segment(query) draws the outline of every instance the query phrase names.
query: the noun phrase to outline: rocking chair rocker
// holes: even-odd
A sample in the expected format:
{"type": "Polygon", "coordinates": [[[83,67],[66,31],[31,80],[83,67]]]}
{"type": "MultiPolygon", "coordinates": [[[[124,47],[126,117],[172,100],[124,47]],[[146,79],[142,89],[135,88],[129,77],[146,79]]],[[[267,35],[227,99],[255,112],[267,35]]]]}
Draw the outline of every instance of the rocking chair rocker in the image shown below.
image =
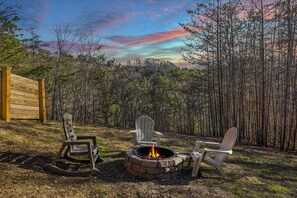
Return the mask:
{"type": "Polygon", "coordinates": [[[51,164],[47,164],[47,168],[56,173],[67,176],[86,176],[93,175],[99,173],[98,169],[95,166],[95,162],[100,162],[101,160],[99,154],[99,148],[96,141],[96,136],[76,136],[73,129],[72,115],[67,113],[63,114],[63,126],[66,139],[63,143],[61,148],[51,164]],[[85,163],[90,163],[90,169],[73,171],[74,170],[66,170],[61,168],[56,165],[58,159],[65,159],[72,162],[85,163]],[[84,157],[84,159],[79,158],[74,156],[84,157]]]}

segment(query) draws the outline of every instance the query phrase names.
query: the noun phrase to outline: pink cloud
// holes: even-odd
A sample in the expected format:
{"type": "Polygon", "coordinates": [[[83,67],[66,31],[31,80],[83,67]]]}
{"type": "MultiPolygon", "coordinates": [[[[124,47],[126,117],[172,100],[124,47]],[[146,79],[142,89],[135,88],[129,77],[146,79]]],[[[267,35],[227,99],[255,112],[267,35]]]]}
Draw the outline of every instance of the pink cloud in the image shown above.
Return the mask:
{"type": "Polygon", "coordinates": [[[170,11],[170,8],[168,7],[160,7],[161,10],[165,12],[170,11]]]}
{"type": "Polygon", "coordinates": [[[111,45],[107,45],[103,44],[102,47],[103,51],[104,50],[117,49],[119,47],[111,45]]]}
{"type": "Polygon", "coordinates": [[[188,32],[181,28],[175,28],[177,29],[172,29],[167,32],[159,32],[152,34],[137,36],[114,36],[106,38],[114,42],[122,44],[128,46],[136,46],[148,44],[153,43],[161,42],[169,40],[189,34],[188,32]]]}

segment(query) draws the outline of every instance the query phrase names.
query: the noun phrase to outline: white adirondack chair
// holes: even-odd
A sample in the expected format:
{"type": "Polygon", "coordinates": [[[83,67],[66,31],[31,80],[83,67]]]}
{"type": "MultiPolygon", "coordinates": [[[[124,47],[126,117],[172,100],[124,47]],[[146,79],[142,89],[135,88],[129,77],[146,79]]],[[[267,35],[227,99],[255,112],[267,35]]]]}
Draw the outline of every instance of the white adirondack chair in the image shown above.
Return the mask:
{"type": "Polygon", "coordinates": [[[200,141],[197,141],[195,145],[194,151],[191,153],[191,157],[189,161],[189,166],[193,158],[194,163],[192,172],[192,176],[195,177],[197,176],[200,166],[201,162],[203,161],[208,164],[218,169],[224,178],[226,178],[226,174],[224,172],[222,167],[222,163],[225,158],[228,154],[232,154],[232,149],[234,146],[237,139],[237,137],[238,133],[236,128],[232,127],[226,132],[223,139],[221,143],[200,141]],[[200,149],[202,145],[220,145],[219,149],[218,150],[214,149],[204,148],[200,149]],[[210,157],[205,154],[210,153],[208,152],[216,153],[215,157],[210,157]]]}
{"type": "Polygon", "coordinates": [[[134,145],[150,145],[155,144],[156,146],[160,146],[160,137],[164,135],[163,134],[154,130],[154,123],[153,119],[148,116],[140,116],[135,122],[135,124],[136,130],[129,131],[133,134],[132,140],[134,145]],[[157,142],[154,142],[153,140],[153,136],[154,134],[157,135],[157,142]]]}

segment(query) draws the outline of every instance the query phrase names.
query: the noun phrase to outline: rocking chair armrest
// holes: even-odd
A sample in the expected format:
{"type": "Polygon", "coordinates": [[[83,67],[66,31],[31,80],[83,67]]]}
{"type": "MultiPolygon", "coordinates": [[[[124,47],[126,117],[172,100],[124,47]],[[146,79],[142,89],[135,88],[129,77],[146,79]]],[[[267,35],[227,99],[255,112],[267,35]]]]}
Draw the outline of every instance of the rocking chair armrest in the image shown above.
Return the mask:
{"type": "Polygon", "coordinates": [[[96,145],[97,145],[96,136],[77,136],[77,140],[88,140],[88,139],[93,141],[93,144],[96,145]]]}
{"type": "Polygon", "coordinates": [[[214,149],[204,148],[203,150],[206,152],[210,152],[221,153],[228,154],[232,154],[232,150],[220,150],[214,149]]]}
{"type": "Polygon", "coordinates": [[[67,140],[63,142],[63,144],[68,146],[69,145],[86,145],[91,147],[91,141],[82,140],[70,141],[72,140],[67,140]]]}
{"type": "Polygon", "coordinates": [[[157,131],[154,131],[152,132],[158,136],[163,136],[163,134],[162,133],[157,131]]]}

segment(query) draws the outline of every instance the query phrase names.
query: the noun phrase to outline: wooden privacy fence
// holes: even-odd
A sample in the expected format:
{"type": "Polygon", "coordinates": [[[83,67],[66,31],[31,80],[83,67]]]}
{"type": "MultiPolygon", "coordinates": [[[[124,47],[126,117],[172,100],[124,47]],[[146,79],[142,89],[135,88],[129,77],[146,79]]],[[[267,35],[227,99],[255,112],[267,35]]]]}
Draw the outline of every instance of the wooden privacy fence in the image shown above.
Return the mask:
{"type": "Polygon", "coordinates": [[[7,122],[10,122],[11,119],[40,119],[44,124],[46,121],[46,114],[45,93],[45,89],[44,80],[35,81],[27,78],[22,77],[17,75],[11,74],[11,69],[4,67],[1,73],[1,106],[1,118],[7,122]]]}

